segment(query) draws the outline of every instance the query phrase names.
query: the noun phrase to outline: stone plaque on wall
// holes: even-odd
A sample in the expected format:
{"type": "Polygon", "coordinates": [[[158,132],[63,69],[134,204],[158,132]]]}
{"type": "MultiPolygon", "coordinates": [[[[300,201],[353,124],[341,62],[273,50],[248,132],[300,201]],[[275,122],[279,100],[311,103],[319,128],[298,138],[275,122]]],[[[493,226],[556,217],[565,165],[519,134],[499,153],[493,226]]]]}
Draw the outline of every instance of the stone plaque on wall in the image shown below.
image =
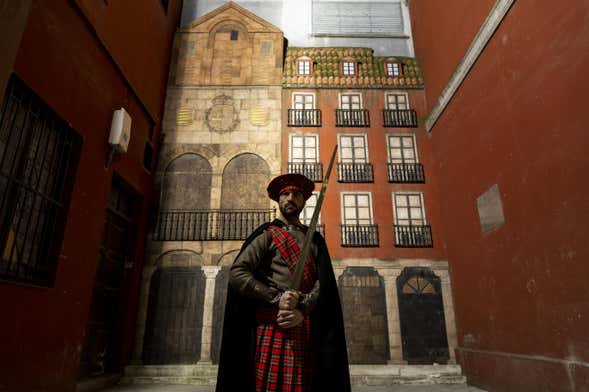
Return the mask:
{"type": "Polygon", "coordinates": [[[353,364],[385,364],[389,358],[389,351],[384,280],[373,267],[348,267],[339,279],[339,287],[342,304],[349,360],[353,364]]]}
{"type": "Polygon", "coordinates": [[[236,128],[239,122],[238,113],[234,106],[234,102],[232,98],[226,95],[221,95],[216,97],[212,101],[212,105],[206,112],[206,123],[210,130],[216,132],[231,132],[236,128]]]}
{"type": "Polygon", "coordinates": [[[482,234],[486,233],[501,227],[505,222],[500,192],[497,184],[495,184],[477,198],[477,204],[482,234]]]}

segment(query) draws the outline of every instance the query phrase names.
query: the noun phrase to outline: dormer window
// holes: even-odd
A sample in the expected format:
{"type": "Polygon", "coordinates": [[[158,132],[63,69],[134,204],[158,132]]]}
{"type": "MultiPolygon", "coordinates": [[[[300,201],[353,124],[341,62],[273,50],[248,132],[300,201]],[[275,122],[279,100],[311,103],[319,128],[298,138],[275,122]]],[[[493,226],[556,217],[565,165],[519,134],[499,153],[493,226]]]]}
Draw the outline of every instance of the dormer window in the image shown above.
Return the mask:
{"type": "Polygon", "coordinates": [[[392,62],[386,62],[385,64],[387,77],[388,76],[394,77],[399,76],[401,76],[402,72],[402,68],[400,63],[392,62]]]}
{"type": "Polygon", "coordinates": [[[356,66],[354,62],[352,61],[343,61],[342,66],[343,75],[355,75],[356,73],[356,66]]]}
{"type": "Polygon", "coordinates": [[[299,58],[296,63],[297,73],[299,75],[311,75],[311,74],[313,70],[313,63],[311,59],[309,58],[299,58]]]}

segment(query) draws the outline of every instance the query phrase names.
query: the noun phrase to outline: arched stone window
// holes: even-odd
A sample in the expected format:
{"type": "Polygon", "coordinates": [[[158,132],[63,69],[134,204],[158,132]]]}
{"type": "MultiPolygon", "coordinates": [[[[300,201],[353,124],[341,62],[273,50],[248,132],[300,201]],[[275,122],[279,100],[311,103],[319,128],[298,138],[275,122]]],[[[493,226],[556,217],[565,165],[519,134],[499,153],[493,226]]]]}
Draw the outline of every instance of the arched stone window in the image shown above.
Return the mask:
{"type": "Polygon", "coordinates": [[[210,209],[210,198],[212,175],[212,168],[208,161],[203,157],[197,154],[189,153],[180,156],[172,161],[168,166],[165,172],[162,187],[162,195],[160,209],[164,210],[177,209],[189,210],[204,209],[210,209]]]}
{"type": "Polygon", "coordinates": [[[223,173],[222,182],[221,209],[268,209],[269,203],[266,188],[270,180],[270,169],[266,161],[258,155],[251,153],[244,153],[233,158],[226,166],[223,173]]]}

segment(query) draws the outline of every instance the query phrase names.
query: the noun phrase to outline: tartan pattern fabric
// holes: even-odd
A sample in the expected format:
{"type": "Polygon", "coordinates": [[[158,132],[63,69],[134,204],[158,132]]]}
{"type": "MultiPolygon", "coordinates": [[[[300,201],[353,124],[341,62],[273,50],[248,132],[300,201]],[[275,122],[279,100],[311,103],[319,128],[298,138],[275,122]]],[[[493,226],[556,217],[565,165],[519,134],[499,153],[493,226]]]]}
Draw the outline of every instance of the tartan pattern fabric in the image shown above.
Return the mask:
{"type": "MultiPolygon", "coordinates": [[[[310,390],[313,365],[313,354],[310,335],[311,325],[310,317],[306,316],[300,325],[289,329],[280,328],[276,323],[277,309],[271,306],[258,306],[256,313],[257,324],[256,335],[255,379],[256,387],[256,392],[306,392],[310,390]]],[[[292,273],[296,267],[296,263],[301,252],[300,248],[292,236],[285,230],[271,225],[268,231],[292,273]]],[[[309,257],[306,261],[301,291],[308,292],[312,288],[316,278],[316,267],[309,257]]]]}

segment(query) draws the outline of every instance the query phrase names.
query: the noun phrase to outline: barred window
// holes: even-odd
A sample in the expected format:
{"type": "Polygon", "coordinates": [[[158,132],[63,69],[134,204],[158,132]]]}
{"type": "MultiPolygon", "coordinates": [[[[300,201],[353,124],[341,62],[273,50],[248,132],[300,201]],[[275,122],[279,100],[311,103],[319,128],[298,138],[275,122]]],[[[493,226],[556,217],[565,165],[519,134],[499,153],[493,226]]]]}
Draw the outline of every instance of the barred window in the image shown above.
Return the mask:
{"type": "Polygon", "coordinates": [[[0,279],[10,280],[46,286],[52,286],[62,240],[68,204],[81,146],[81,138],[27,87],[13,75],[10,81],[4,99],[0,119],[0,279]]]}

